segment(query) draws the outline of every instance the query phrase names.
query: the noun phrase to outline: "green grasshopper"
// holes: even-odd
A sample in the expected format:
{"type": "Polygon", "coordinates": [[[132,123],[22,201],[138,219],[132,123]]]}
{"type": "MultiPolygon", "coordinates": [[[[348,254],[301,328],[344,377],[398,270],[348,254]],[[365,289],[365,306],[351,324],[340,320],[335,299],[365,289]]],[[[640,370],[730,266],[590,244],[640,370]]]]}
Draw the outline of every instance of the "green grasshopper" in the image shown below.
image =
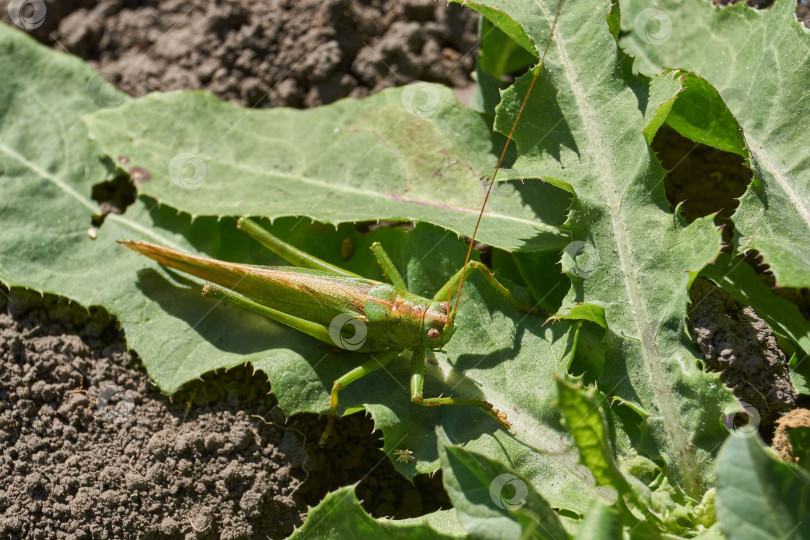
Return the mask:
{"type": "Polygon", "coordinates": [[[440,350],[451,338],[455,330],[449,299],[454,289],[460,286],[467,269],[478,271],[500,293],[520,309],[530,310],[495,278],[486,266],[471,260],[430,299],[408,292],[403,279],[382,246],[376,242],[370,247],[391,284],[361,277],[310,255],[281,240],[248,218],[240,218],[237,227],[294,266],[270,267],[231,263],[179,251],[147,242],[121,241],[123,245],[164,265],[207,280],[203,288],[203,295],[233,303],[303,332],[327,344],[354,351],[376,353],[372,358],[334,381],[330,396],[330,420],[320,440],[322,445],[330,435],[337,412],[339,391],[358,379],[383,367],[406,350],[412,351],[410,391],[412,402],[423,406],[462,405],[480,407],[506,428],[510,427],[505,414],[484,400],[452,397],[423,398],[423,387],[426,350],[440,350]]]}
{"type": "Polygon", "coordinates": [[[430,299],[409,292],[402,277],[381,245],[375,242],[371,248],[390,284],[365,278],[318,259],[279,239],[247,217],[238,219],[238,227],[266,247],[294,266],[290,267],[267,267],[231,263],[182,252],[146,242],[122,241],[123,245],[162,264],[207,280],[203,288],[203,295],[233,303],[303,332],[325,343],[354,351],[376,353],[373,357],[334,381],[330,395],[329,421],[320,441],[322,447],[332,431],[337,413],[339,392],[350,384],[388,364],[406,350],[411,351],[410,395],[413,403],[425,406],[462,405],[478,407],[488,413],[503,427],[511,427],[505,414],[483,399],[447,397],[423,398],[426,350],[440,350],[453,336],[461,291],[468,270],[478,271],[494,289],[521,310],[532,311],[499,282],[485,266],[470,259],[475,238],[493,186],[526,103],[543,65],[563,2],[560,0],[545,48],[507,139],[487,190],[469,245],[465,265],[430,299]],[[456,289],[455,305],[450,310],[450,297],[456,289]]]}

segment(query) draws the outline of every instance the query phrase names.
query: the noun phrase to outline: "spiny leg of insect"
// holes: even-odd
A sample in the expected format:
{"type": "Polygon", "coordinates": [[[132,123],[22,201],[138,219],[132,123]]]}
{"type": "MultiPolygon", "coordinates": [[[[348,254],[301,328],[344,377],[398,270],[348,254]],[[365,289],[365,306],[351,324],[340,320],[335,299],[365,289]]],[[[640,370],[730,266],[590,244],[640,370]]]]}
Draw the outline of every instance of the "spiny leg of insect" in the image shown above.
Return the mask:
{"type": "Polygon", "coordinates": [[[484,264],[476,261],[469,261],[466,266],[466,270],[463,268],[456,273],[435,295],[434,300],[438,301],[446,299],[449,293],[458,287],[463,273],[467,273],[473,270],[478,271],[491,286],[497,292],[514,305],[518,309],[525,312],[531,312],[536,310],[516,297],[502,284],[498,280],[484,264]]]}
{"type": "Polygon", "coordinates": [[[411,378],[410,385],[411,399],[413,403],[424,406],[457,405],[474,406],[482,409],[489,414],[504,427],[508,428],[512,426],[507,420],[506,414],[494,408],[492,404],[484,400],[476,399],[447,397],[423,398],[423,389],[425,366],[425,358],[426,350],[422,348],[414,351],[411,361],[411,378]]]}
{"type": "Polygon", "coordinates": [[[390,350],[382,353],[358,366],[334,381],[330,396],[330,406],[328,422],[320,440],[319,445],[323,447],[334,428],[334,424],[337,413],[339,391],[361,378],[380,369],[398,356],[399,351],[390,350]]]}

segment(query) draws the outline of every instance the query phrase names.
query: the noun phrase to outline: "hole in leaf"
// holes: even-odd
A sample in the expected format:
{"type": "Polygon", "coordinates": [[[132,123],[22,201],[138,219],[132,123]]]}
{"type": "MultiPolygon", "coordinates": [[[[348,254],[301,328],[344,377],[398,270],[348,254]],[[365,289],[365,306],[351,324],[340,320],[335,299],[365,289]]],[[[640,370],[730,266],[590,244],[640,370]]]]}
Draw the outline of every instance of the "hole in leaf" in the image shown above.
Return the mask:
{"type": "Polygon", "coordinates": [[[113,179],[93,186],[91,197],[100,204],[100,214],[92,216],[92,225],[99,228],[103,223],[107,215],[111,213],[118,214],[122,214],[127,210],[125,209],[136,201],[137,192],[133,181],[136,177],[134,175],[131,177],[123,174],[113,179]]]}
{"type": "Polygon", "coordinates": [[[713,148],[693,141],[684,137],[668,126],[663,125],[652,142],[652,147],[668,172],[664,182],[667,198],[673,208],[683,201],[682,213],[686,222],[691,222],[698,218],[719,212],[714,222],[724,226],[724,235],[730,234],[732,225],[729,219],[739,204],[737,199],[743,195],[752,176],[750,169],[745,166],[743,158],[738,155],[713,148]]]}
{"type": "Polygon", "coordinates": [[[745,261],[753,267],[759,279],[771,288],[775,294],[795,304],[804,318],[810,322],[810,288],[798,288],[778,287],[774,276],[761,254],[755,250],[748,250],[744,257],[745,261]]]}

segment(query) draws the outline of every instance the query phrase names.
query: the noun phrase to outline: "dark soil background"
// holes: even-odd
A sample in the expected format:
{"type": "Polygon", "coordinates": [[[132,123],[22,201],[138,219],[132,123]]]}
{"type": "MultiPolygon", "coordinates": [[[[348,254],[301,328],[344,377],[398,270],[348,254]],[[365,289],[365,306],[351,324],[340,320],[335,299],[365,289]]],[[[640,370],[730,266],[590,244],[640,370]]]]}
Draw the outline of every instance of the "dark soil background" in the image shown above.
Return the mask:
{"type": "MultiPolygon", "coordinates": [[[[137,357],[128,352],[117,324],[101,310],[86,311],[59,298],[0,288],[0,536],[14,538],[284,538],[330,490],[354,483],[366,509],[376,516],[412,517],[450,505],[438,475],[409,483],[393,470],[369,419],[357,414],[341,420],[325,451],[316,444],[326,422],[311,414],[285,419],[277,407],[265,377],[245,367],[211,374],[167,398],[150,383],[137,357]]],[[[222,98],[248,106],[314,107],[346,96],[358,97],[417,79],[440,82],[456,88],[469,87],[475,52],[476,20],[473,12],[429,0],[190,1],[186,0],[45,0],[47,15],[43,25],[30,33],[44,43],[86,59],[117,87],[136,96],[159,90],[206,88],[222,98]]],[[[766,396],[756,406],[774,412],[764,419],[770,423],[797,404],[795,392],[784,377],[786,359],[757,315],[741,309],[706,282],[693,292],[692,328],[711,368],[748,376],[747,370],[769,367],[748,393],[766,396]],[[718,353],[728,343],[732,354],[718,353]]],[[[751,176],[738,157],[695,144],[664,128],[653,144],[669,173],[665,184],[672,206],[685,199],[684,214],[689,220],[716,212],[730,239],[730,217],[751,176]]],[[[0,18],[8,23],[7,0],[0,0],[0,18]]],[[[793,291],[803,303],[807,310],[807,291],[793,291]]],[[[808,18],[809,7],[799,4],[799,18],[808,18]]]]}
{"type": "MultiPolygon", "coordinates": [[[[343,97],[362,97],[372,92],[418,80],[439,82],[455,88],[469,85],[476,52],[477,20],[475,12],[432,0],[273,0],[269,1],[183,0],[83,0],[45,0],[47,15],[43,25],[30,32],[42,42],[85,59],[118,88],[137,97],[156,90],[206,89],[223,99],[249,106],[279,106],[308,107],[329,103],[343,97]]],[[[8,24],[7,0],[2,0],[0,15],[8,24]]]]}
{"type": "Polygon", "coordinates": [[[241,368],[218,379],[214,385],[206,381],[192,384],[170,400],[156,390],[135,358],[127,353],[123,338],[103,312],[85,313],[77,306],[69,306],[53,297],[15,291],[0,318],[0,357],[2,361],[0,429],[2,490],[0,506],[5,511],[0,526],[0,534],[28,538],[120,538],[137,533],[145,537],[177,537],[194,529],[200,538],[240,538],[264,531],[274,537],[288,533],[303,517],[303,493],[297,491],[306,477],[304,440],[293,431],[258,419],[252,415],[268,415],[274,406],[266,385],[241,368]]]}
{"type": "Polygon", "coordinates": [[[151,383],[136,356],[128,353],[120,330],[103,310],[86,310],[54,296],[0,289],[0,522],[0,536],[14,538],[119,538],[123,537],[166,538],[284,538],[303,520],[307,507],[314,505],[330,490],[359,481],[358,494],[375,515],[416,516],[449,504],[438,477],[417,479],[413,486],[398,474],[378,448],[380,441],[369,419],[357,414],[341,420],[325,451],[316,444],[325,423],[317,415],[297,415],[287,420],[277,407],[266,378],[245,366],[220,373],[212,373],[168,398],[151,383]]]}

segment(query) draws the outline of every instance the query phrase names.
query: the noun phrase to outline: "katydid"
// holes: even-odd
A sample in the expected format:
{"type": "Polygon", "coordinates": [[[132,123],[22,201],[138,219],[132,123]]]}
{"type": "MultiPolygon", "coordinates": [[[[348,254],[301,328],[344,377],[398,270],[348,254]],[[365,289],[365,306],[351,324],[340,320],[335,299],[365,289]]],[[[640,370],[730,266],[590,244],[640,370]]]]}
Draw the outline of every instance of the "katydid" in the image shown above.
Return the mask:
{"type": "Polygon", "coordinates": [[[430,299],[408,292],[403,279],[382,246],[377,242],[370,247],[391,284],[367,279],[316,258],[279,239],[250,219],[242,216],[238,221],[238,227],[294,266],[268,267],[231,263],[186,253],[146,242],[122,241],[125,246],[162,264],[207,280],[203,288],[203,295],[233,303],[303,332],[323,342],[350,350],[373,353],[370,359],[334,381],[330,394],[329,421],[320,441],[322,447],[332,430],[337,413],[339,392],[353,382],[383,367],[405,351],[411,351],[411,369],[410,392],[412,402],[423,406],[464,405],[477,407],[485,411],[504,427],[511,427],[505,414],[483,399],[447,397],[423,397],[426,350],[440,350],[452,337],[455,329],[454,321],[463,284],[469,270],[478,271],[494,289],[521,310],[532,311],[502,285],[485,266],[470,259],[475,238],[494,183],[521,115],[543,65],[562,5],[560,0],[544,51],[516,117],[490,181],[470,242],[464,266],[430,299]],[[455,289],[456,295],[452,311],[449,300],[455,289]]]}
{"type": "Polygon", "coordinates": [[[335,381],[330,394],[330,421],[322,437],[322,444],[331,432],[338,405],[338,393],[349,384],[389,363],[406,350],[412,351],[410,391],[412,402],[425,406],[448,405],[468,405],[482,408],[503,426],[510,427],[505,414],[482,399],[447,397],[424,398],[422,393],[426,351],[440,349],[452,337],[455,327],[448,300],[468,268],[479,271],[488,282],[518,308],[529,309],[500,283],[486,267],[471,260],[430,299],[407,292],[403,279],[380,243],[372,244],[373,252],[391,284],[364,278],[316,258],[284,242],[248,218],[240,218],[238,227],[294,266],[270,267],[231,263],[183,252],[146,242],[122,241],[123,245],[162,264],[207,280],[203,288],[204,295],[233,303],[301,331],[328,344],[355,351],[375,353],[370,359],[335,381]]]}

